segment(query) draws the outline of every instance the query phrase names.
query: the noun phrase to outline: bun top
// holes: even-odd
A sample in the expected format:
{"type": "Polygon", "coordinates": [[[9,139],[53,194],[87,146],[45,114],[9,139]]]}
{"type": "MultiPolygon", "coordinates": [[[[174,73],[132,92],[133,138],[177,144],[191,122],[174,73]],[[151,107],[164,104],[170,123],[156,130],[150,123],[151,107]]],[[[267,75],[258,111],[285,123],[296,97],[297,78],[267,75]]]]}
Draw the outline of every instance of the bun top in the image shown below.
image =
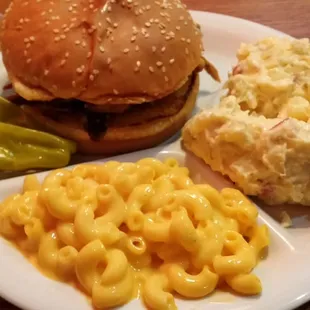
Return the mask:
{"type": "Polygon", "coordinates": [[[96,104],[115,103],[138,103],[154,100],[167,95],[182,85],[190,74],[201,64],[202,50],[201,32],[180,0],[107,0],[14,0],[5,15],[1,35],[3,60],[15,90],[27,100],[51,100],[55,98],[75,98],[96,104]]]}

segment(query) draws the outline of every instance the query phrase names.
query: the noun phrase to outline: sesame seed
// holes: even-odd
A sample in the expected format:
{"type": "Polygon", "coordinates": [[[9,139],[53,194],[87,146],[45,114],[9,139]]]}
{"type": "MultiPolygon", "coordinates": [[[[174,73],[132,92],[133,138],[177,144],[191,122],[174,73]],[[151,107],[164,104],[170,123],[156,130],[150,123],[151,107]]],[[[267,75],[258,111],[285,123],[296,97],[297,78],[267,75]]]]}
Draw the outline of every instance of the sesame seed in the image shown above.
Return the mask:
{"type": "Polygon", "coordinates": [[[79,45],[81,42],[78,40],[76,40],[75,43],[77,45],[79,45]]]}
{"type": "Polygon", "coordinates": [[[151,24],[148,22],[146,22],[145,25],[147,27],[151,27],[151,24]]]}
{"type": "Polygon", "coordinates": [[[154,73],[154,69],[151,65],[149,68],[149,71],[152,73],[154,73]]]}
{"type": "Polygon", "coordinates": [[[63,59],[60,64],[60,66],[64,66],[66,62],[66,61],[67,60],[63,59]]]}
{"type": "Polygon", "coordinates": [[[166,48],[167,47],[162,47],[161,52],[165,52],[166,48]]]}
{"type": "Polygon", "coordinates": [[[134,72],[138,72],[139,70],[138,66],[137,68],[136,66],[134,69],[134,72]]]}
{"type": "Polygon", "coordinates": [[[28,37],[27,39],[26,37],[24,40],[24,43],[28,43],[29,41],[28,37]]]}
{"type": "Polygon", "coordinates": [[[102,46],[99,47],[101,53],[104,53],[105,51],[104,47],[102,46]]]}
{"type": "Polygon", "coordinates": [[[92,26],[89,30],[88,28],[88,33],[90,34],[94,32],[96,30],[96,26],[92,26]]]}
{"type": "Polygon", "coordinates": [[[141,62],[139,61],[136,62],[138,68],[139,67],[141,66],[141,62]]]}
{"type": "Polygon", "coordinates": [[[169,63],[172,64],[175,62],[175,59],[170,59],[169,63]]]}
{"type": "Polygon", "coordinates": [[[116,95],[120,94],[119,93],[116,89],[113,89],[113,93],[116,95]]]}
{"type": "Polygon", "coordinates": [[[117,28],[118,26],[117,22],[116,24],[115,22],[113,25],[114,28],[117,28]]]}
{"type": "Polygon", "coordinates": [[[135,52],[136,50],[137,52],[140,50],[139,46],[136,46],[135,48],[135,52]]]}
{"type": "Polygon", "coordinates": [[[108,66],[111,62],[112,61],[111,58],[108,58],[107,61],[108,66]]]}
{"type": "Polygon", "coordinates": [[[182,28],[180,26],[176,26],[176,30],[180,31],[179,30],[182,28]]]}
{"type": "Polygon", "coordinates": [[[48,21],[46,21],[45,24],[48,25],[51,23],[48,21]]]}
{"type": "Polygon", "coordinates": [[[54,38],[55,43],[56,42],[60,41],[60,37],[58,36],[54,38]]]}
{"type": "Polygon", "coordinates": [[[186,39],[182,37],[181,40],[183,42],[187,41],[186,40],[186,39]]]}
{"type": "Polygon", "coordinates": [[[83,73],[84,69],[81,67],[79,68],[78,69],[77,67],[76,72],[79,74],[83,73]]]}
{"type": "Polygon", "coordinates": [[[127,48],[122,51],[126,54],[129,52],[129,49],[127,48]]]}
{"type": "Polygon", "coordinates": [[[27,62],[27,64],[31,63],[31,61],[32,61],[29,57],[26,62],[27,62]]]}
{"type": "Polygon", "coordinates": [[[66,52],[65,57],[68,58],[70,54],[68,53],[70,52],[66,52]]]}
{"type": "Polygon", "coordinates": [[[60,37],[63,41],[66,37],[66,35],[62,34],[61,36],[60,34],[60,37]]]}
{"type": "Polygon", "coordinates": [[[162,72],[165,73],[166,71],[166,67],[162,67],[162,72]]]}
{"type": "Polygon", "coordinates": [[[192,41],[189,39],[187,39],[187,43],[190,43],[192,41]]]}
{"type": "Polygon", "coordinates": [[[154,46],[152,46],[152,51],[155,52],[156,52],[156,49],[158,49],[154,46]]]}
{"type": "Polygon", "coordinates": [[[49,74],[49,70],[45,70],[44,73],[45,77],[46,76],[49,74]]]}
{"type": "Polygon", "coordinates": [[[136,40],[136,36],[132,36],[131,38],[131,42],[134,42],[136,40]]]}
{"type": "Polygon", "coordinates": [[[155,63],[157,64],[156,65],[159,67],[160,67],[164,64],[163,63],[159,61],[155,63]]]}
{"type": "Polygon", "coordinates": [[[95,79],[94,75],[91,74],[89,77],[90,80],[93,81],[94,81],[94,77],[95,79]]]}
{"type": "Polygon", "coordinates": [[[56,34],[60,32],[59,29],[55,29],[52,31],[56,34]]]}
{"type": "Polygon", "coordinates": [[[74,81],[72,81],[72,86],[75,87],[76,87],[76,82],[74,81]]]}
{"type": "Polygon", "coordinates": [[[91,52],[88,52],[87,57],[88,60],[91,56],[91,52]]]}
{"type": "Polygon", "coordinates": [[[185,52],[188,56],[189,52],[188,47],[187,49],[186,47],[185,52]]]}
{"type": "Polygon", "coordinates": [[[164,78],[167,83],[169,80],[169,79],[166,75],[164,78]]]}
{"type": "Polygon", "coordinates": [[[85,48],[86,46],[86,44],[84,40],[82,43],[82,47],[85,48]]]}
{"type": "Polygon", "coordinates": [[[167,32],[165,30],[161,30],[161,34],[165,34],[167,32]]]}
{"type": "Polygon", "coordinates": [[[95,69],[93,71],[94,76],[95,75],[99,74],[99,70],[95,69]]]}

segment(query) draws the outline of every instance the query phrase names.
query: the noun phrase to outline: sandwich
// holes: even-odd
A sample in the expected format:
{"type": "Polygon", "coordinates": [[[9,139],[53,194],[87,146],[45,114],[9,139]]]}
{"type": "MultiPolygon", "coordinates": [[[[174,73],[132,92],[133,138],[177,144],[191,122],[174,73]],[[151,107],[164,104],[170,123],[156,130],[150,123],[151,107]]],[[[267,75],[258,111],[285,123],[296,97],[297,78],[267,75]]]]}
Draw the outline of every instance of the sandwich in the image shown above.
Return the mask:
{"type": "Polygon", "coordinates": [[[146,0],[74,1],[58,0],[49,1],[29,0],[13,0],[4,17],[1,32],[1,44],[4,64],[13,87],[17,95],[13,101],[21,108],[29,123],[41,129],[74,141],[81,153],[110,155],[148,148],[157,145],[171,137],[181,129],[193,111],[199,88],[199,72],[206,69],[215,80],[220,80],[216,70],[203,56],[202,33],[183,4],[177,0],[156,1],[146,0]]]}

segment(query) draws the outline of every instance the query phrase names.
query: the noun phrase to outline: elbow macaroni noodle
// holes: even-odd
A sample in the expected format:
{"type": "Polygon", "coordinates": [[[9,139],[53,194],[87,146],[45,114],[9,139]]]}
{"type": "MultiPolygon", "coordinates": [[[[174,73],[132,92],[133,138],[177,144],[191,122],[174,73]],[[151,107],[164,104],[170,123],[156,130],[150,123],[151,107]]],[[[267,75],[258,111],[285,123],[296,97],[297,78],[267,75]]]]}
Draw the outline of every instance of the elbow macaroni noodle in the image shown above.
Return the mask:
{"type": "Polygon", "coordinates": [[[83,164],[76,167],[71,171],[63,169],[50,172],[41,185],[35,176],[26,176],[21,194],[11,195],[0,204],[0,234],[18,245],[20,250],[33,260],[43,272],[59,280],[70,282],[76,281],[92,299],[94,306],[101,309],[123,305],[135,297],[140,289],[142,298],[149,309],[176,309],[173,293],[177,293],[186,298],[199,298],[209,295],[219,286],[225,283],[238,293],[246,295],[259,294],[262,290],[260,280],[252,271],[259,261],[261,251],[270,244],[267,226],[256,224],[258,213],[255,206],[238,190],[226,188],[219,192],[208,185],[195,185],[190,178],[188,169],[180,166],[176,160],[168,159],[163,162],[156,159],[146,158],[134,163],[109,162],[98,165],[83,164]]]}

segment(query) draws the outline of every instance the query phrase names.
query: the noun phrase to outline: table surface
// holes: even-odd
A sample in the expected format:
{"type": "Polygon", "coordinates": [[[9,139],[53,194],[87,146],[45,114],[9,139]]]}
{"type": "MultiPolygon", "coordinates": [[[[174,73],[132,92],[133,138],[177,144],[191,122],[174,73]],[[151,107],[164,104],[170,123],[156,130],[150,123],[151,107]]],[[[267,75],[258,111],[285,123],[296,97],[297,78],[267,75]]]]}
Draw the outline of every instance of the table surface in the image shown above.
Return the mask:
{"type": "MultiPolygon", "coordinates": [[[[230,15],[247,19],[272,27],[298,38],[306,37],[310,37],[310,29],[309,25],[310,11],[310,0],[224,0],[182,0],[187,4],[189,9],[201,10],[230,15]]],[[[17,310],[19,309],[3,300],[0,297],[0,310],[17,310]]],[[[0,0],[0,12],[3,12],[10,0],[0,0]]],[[[297,309],[299,310],[310,310],[310,303],[297,309]]]]}

